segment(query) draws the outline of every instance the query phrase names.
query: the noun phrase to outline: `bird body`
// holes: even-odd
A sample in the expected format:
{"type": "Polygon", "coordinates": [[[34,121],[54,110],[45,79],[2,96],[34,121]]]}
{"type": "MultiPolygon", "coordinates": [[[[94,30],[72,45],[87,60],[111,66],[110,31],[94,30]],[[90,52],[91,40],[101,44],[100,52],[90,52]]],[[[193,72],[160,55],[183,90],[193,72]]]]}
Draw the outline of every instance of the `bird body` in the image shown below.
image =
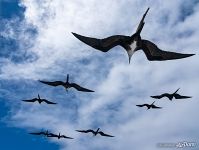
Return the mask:
{"type": "Polygon", "coordinates": [[[174,99],[172,98],[179,99],[184,99],[191,98],[191,96],[183,96],[177,93],[178,92],[180,88],[178,89],[173,93],[169,94],[170,93],[165,93],[160,95],[152,96],[151,97],[156,99],[160,99],[164,97],[166,97],[171,101],[174,99]]]}
{"type": "Polygon", "coordinates": [[[90,129],[86,130],[75,130],[78,132],[84,133],[88,133],[91,132],[95,137],[98,133],[99,134],[102,136],[110,137],[114,137],[114,136],[107,134],[106,134],[101,131],[98,131],[101,129],[99,128],[95,131],[90,129]]]}
{"type": "Polygon", "coordinates": [[[155,105],[154,106],[155,101],[151,104],[147,104],[137,105],[135,106],[142,107],[146,106],[148,110],[149,109],[161,109],[163,107],[159,107],[155,105]]]}
{"type": "Polygon", "coordinates": [[[36,102],[37,101],[40,105],[43,101],[44,102],[48,104],[56,104],[58,103],[54,103],[45,99],[41,99],[39,94],[38,93],[38,98],[34,98],[29,100],[23,100],[21,101],[28,102],[36,102]]]}
{"type": "Polygon", "coordinates": [[[67,75],[67,79],[66,82],[60,81],[55,81],[51,82],[47,81],[43,81],[39,80],[39,82],[52,86],[63,86],[66,90],[67,92],[68,89],[73,87],[74,88],[79,91],[86,92],[95,92],[89,89],[85,89],[87,88],[82,87],[79,85],[75,83],[69,83],[69,75],[67,75]]]}
{"type": "Polygon", "coordinates": [[[122,46],[126,51],[128,55],[129,60],[129,64],[131,59],[131,58],[134,53],[135,52],[142,49],[144,52],[146,56],[149,61],[162,61],[176,59],[180,59],[192,56],[195,54],[186,54],[164,51],[158,48],[155,44],[150,41],[142,39],[140,35],[145,23],[144,20],[146,15],[149,10],[149,8],[148,8],[142,18],[138,26],[136,31],[132,36],[116,35],[111,36],[103,39],[98,39],[96,38],[83,36],[76,33],[71,32],[75,37],[84,43],[94,48],[103,52],[106,52],[116,46],[122,46]]]}

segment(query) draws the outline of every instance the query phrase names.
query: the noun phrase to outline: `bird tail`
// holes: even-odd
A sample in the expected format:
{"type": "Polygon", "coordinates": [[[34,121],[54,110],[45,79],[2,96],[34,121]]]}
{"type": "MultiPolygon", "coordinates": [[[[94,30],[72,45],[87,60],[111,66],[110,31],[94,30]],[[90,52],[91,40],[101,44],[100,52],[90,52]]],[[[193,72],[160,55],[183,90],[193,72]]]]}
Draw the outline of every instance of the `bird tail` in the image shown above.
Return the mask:
{"type": "Polygon", "coordinates": [[[69,80],[69,74],[67,74],[67,79],[66,81],[68,84],[69,80]]]}
{"type": "Polygon", "coordinates": [[[143,28],[145,23],[144,20],[150,8],[148,8],[144,14],[140,22],[136,31],[136,34],[140,35],[141,32],[143,28]]]}
{"type": "Polygon", "coordinates": [[[179,90],[181,88],[179,88],[172,94],[176,94],[179,90]]]}

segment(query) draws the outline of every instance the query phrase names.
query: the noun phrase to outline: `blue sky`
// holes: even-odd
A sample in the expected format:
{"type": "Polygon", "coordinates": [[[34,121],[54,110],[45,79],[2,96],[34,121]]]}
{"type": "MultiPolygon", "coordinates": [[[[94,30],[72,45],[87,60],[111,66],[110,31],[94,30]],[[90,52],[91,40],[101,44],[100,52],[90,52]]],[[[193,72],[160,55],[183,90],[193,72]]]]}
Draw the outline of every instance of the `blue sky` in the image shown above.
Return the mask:
{"type": "Polygon", "coordinates": [[[7,150],[20,149],[53,149],[69,150],[73,149],[84,150],[110,150],[131,149],[154,150],[160,149],[155,145],[161,142],[176,143],[185,141],[198,143],[199,132],[197,116],[198,112],[198,89],[199,81],[198,74],[199,70],[198,65],[199,11],[199,5],[197,1],[178,0],[174,1],[150,0],[125,0],[120,2],[109,0],[69,0],[65,1],[61,0],[52,1],[48,0],[39,1],[33,0],[14,1],[4,0],[0,2],[0,22],[1,26],[0,33],[0,102],[0,131],[5,138],[1,139],[0,148],[7,150]],[[116,47],[106,54],[91,48],[76,39],[70,32],[75,32],[85,35],[101,38],[116,34],[131,35],[135,30],[142,15],[149,6],[151,8],[146,18],[146,23],[141,34],[142,38],[150,40],[157,44],[161,49],[186,53],[195,53],[195,56],[181,60],[160,62],[149,62],[143,52],[135,52],[129,66],[126,52],[121,47],[116,47]],[[166,92],[172,92],[179,88],[179,93],[193,96],[191,100],[175,101],[171,102],[166,99],[155,101],[157,105],[165,107],[161,110],[149,111],[137,108],[135,104],[150,103],[154,101],[150,96],[166,92]],[[95,90],[95,93],[82,93],[71,89],[68,93],[61,87],[54,88],[41,84],[37,80],[66,80],[66,75],[70,73],[70,81],[79,83],[88,88],[95,90]],[[46,129],[58,133],[62,133],[75,138],[74,140],[59,140],[32,136],[27,133],[46,129]],[[95,129],[99,127],[107,133],[114,134],[115,138],[104,138],[98,137],[94,138],[90,135],[83,135],[75,132],[76,129],[86,129],[91,128],[95,129]],[[38,93],[44,98],[57,102],[58,106],[53,106],[34,104],[25,104],[20,100],[36,97],[38,93]]]}
{"type": "MultiPolygon", "coordinates": [[[[8,119],[4,116],[9,116],[10,106],[7,101],[8,101],[3,91],[1,91],[0,102],[0,119],[1,117],[0,126],[0,131],[2,136],[1,141],[0,148],[5,150],[9,150],[18,149],[24,150],[28,149],[32,150],[39,149],[37,150],[46,149],[52,150],[60,148],[59,147],[58,145],[53,143],[49,143],[45,138],[37,138],[30,135],[28,133],[27,129],[18,128],[14,127],[8,123],[6,123],[8,119]]],[[[2,0],[4,1],[0,1],[0,21],[4,20],[5,19],[9,21],[10,20],[15,17],[19,17],[19,18],[23,19],[23,15],[24,9],[18,5],[19,1],[6,1],[2,0]]],[[[1,43],[0,47],[1,51],[1,58],[4,57],[9,57],[9,51],[12,51],[13,49],[17,49],[17,44],[15,44],[15,41],[9,40],[2,38],[1,39],[1,43]]],[[[8,81],[2,81],[1,79],[1,87],[11,90],[15,92],[17,92],[15,88],[18,84],[14,85],[8,81]],[[3,87],[3,85],[8,85],[5,87],[3,87]]]]}

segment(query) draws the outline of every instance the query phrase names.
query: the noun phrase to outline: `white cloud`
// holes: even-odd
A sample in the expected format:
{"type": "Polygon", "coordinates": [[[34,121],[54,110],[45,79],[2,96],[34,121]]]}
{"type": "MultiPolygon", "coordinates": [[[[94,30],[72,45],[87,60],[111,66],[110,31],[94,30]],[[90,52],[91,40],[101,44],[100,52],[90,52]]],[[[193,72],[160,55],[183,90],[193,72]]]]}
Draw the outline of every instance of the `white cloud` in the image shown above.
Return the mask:
{"type": "MultiPolygon", "coordinates": [[[[124,149],[130,149],[155,150],[157,142],[174,142],[180,140],[197,140],[198,134],[192,135],[191,132],[198,132],[197,127],[199,123],[196,119],[198,111],[197,106],[198,69],[197,65],[198,61],[198,56],[196,56],[181,60],[162,62],[148,62],[143,52],[136,52],[132,59],[132,61],[129,66],[126,52],[119,47],[112,50],[105,54],[91,48],[77,40],[70,32],[76,32],[84,35],[98,37],[103,37],[115,34],[132,34],[136,27],[141,17],[148,6],[152,7],[151,8],[146,18],[146,24],[142,33],[142,37],[153,41],[161,48],[167,50],[179,51],[189,53],[197,53],[199,32],[197,31],[198,23],[199,7],[196,3],[194,12],[183,21],[179,22],[179,15],[181,6],[185,1],[180,0],[174,1],[154,1],[136,0],[132,1],[92,0],[72,0],[64,1],[60,0],[54,1],[25,0],[20,3],[26,8],[23,24],[19,26],[20,32],[18,40],[21,44],[22,52],[34,53],[38,59],[31,61],[27,60],[20,63],[16,63],[9,60],[2,62],[1,73],[0,77],[3,79],[25,79],[36,80],[41,79],[58,80],[56,79],[65,80],[67,72],[71,74],[71,80],[82,84],[87,87],[93,88],[97,92],[89,94],[71,92],[67,95],[59,88],[59,93],[52,88],[39,84],[41,93],[49,92],[48,98],[53,99],[61,98],[60,105],[51,109],[47,106],[25,106],[21,104],[19,109],[14,109],[11,118],[19,127],[40,129],[45,128],[47,123],[50,129],[55,132],[61,131],[76,138],[73,142],[66,141],[59,142],[63,149],[113,149],[117,150],[124,149]],[[165,92],[172,92],[181,87],[179,93],[193,95],[193,99],[173,102],[161,100],[156,102],[159,106],[165,107],[161,111],[148,111],[136,107],[135,105],[141,103],[149,103],[154,102],[149,96],[165,92]],[[88,135],[82,135],[74,132],[75,129],[84,129],[99,126],[107,132],[116,136],[114,139],[100,138],[92,138],[88,135]],[[36,37],[33,38],[28,34],[21,32],[33,25],[37,30],[36,37]],[[185,36],[178,36],[188,31],[194,32],[185,36]],[[31,44],[30,48],[26,46],[28,40],[31,44]]],[[[8,36],[14,39],[15,32],[15,28],[9,26],[7,32],[3,36],[8,36]]],[[[32,89],[35,92],[39,89],[32,89]]],[[[56,139],[52,142],[58,142],[56,139]]]]}

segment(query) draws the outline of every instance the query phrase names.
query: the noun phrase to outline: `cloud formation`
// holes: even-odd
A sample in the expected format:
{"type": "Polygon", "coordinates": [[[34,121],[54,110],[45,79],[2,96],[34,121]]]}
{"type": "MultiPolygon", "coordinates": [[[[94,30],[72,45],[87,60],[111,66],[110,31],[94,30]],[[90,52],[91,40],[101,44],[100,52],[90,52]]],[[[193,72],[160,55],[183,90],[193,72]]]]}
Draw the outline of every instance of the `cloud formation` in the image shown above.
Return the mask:
{"type": "Polygon", "coordinates": [[[49,141],[59,143],[62,150],[69,149],[87,150],[102,149],[111,150],[132,149],[153,150],[158,149],[156,143],[167,142],[197,141],[198,137],[197,104],[197,92],[199,80],[198,75],[199,70],[197,66],[198,62],[198,56],[175,61],[157,62],[149,62],[145,57],[143,52],[136,52],[132,58],[131,64],[129,66],[126,52],[122,48],[117,47],[105,54],[91,48],[77,40],[70,32],[76,32],[81,34],[100,38],[116,34],[120,34],[131,35],[135,30],[141,18],[147,7],[151,7],[146,19],[146,24],[141,34],[142,38],[151,40],[163,49],[191,53],[197,53],[199,32],[198,31],[199,6],[197,1],[188,1],[184,0],[168,1],[127,0],[123,1],[101,0],[103,1],[91,0],[69,0],[65,1],[59,0],[54,1],[48,0],[23,0],[20,5],[25,8],[24,16],[23,20],[17,19],[6,21],[4,30],[0,32],[2,37],[15,40],[19,45],[17,51],[8,51],[15,57],[5,57],[1,61],[1,79],[5,80],[5,84],[0,88],[5,89],[6,96],[11,95],[8,100],[14,99],[18,100],[29,97],[34,97],[38,93],[49,99],[54,100],[60,104],[55,107],[53,106],[28,105],[18,102],[19,107],[10,102],[11,108],[11,112],[8,118],[15,126],[25,128],[28,130],[46,128],[52,131],[57,132],[61,131],[66,134],[75,138],[75,141],[59,141],[52,139],[49,141]],[[155,103],[165,108],[158,111],[148,111],[135,107],[136,104],[154,102],[149,96],[159,93],[175,91],[179,87],[182,89],[178,92],[193,96],[193,99],[172,102],[165,100],[160,100],[155,103]],[[71,76],[71,80],[80,83],[84,86],[93,88],[96,92],[92,94],[77,92],[73,90],[68,93],[62,88],[54,88],[43,85],[36,81],[40,79],[53,80],[65,80],[68,72],[71,76]],[[98,137],[94,138],[92,136],[75,133],[75,129],[99,128],[117,137],[110,139],[98,137]],[[29,57],[15,61],[16,54],[22,58],[24,58],[24,54],[29,57]],[[17,92],[10,89],[11,83],[18,88],[17,92]]]}

